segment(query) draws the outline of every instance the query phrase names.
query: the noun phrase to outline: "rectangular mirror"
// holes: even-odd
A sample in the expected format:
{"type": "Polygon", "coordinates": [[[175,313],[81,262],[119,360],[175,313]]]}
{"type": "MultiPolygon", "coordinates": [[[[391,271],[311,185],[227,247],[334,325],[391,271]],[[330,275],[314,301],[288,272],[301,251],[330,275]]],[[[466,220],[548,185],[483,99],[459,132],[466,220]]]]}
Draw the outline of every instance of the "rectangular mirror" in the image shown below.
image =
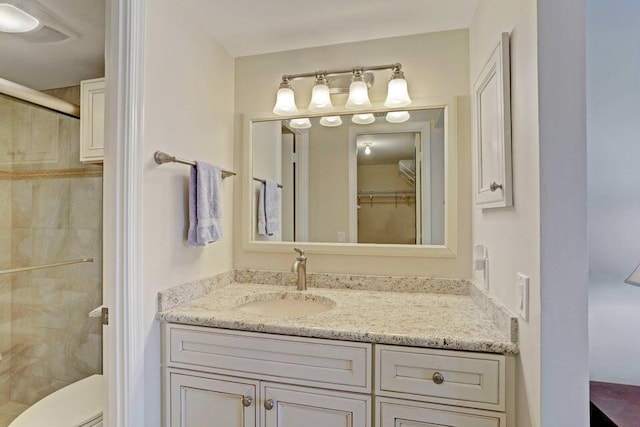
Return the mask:
{"type": "Polygon", "coordinates": [[[447,209],[447,176],[452,176],[447,154],[453,147],[455,141],[447,115],[447,105],[409,110],[401,115],[384,111],[360,114],[346,113],[328,117],[247,120],[248,139],[250,192],[249,213],[251,227],[250,242],[307,243],[356,246],[384,246],[445,247],[453,224],[448,224],[452,211],[447,209]]]}

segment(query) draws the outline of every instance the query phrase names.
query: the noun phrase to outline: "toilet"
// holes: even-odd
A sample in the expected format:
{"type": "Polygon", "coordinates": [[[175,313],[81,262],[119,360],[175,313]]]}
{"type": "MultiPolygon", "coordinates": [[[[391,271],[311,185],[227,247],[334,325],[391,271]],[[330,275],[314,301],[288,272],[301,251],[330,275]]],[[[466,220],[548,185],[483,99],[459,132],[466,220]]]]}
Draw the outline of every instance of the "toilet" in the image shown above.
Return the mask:
{"type": "Polygon", "coordinates": [[[103,375],[94,375],[69,385],[47,396],[30,407],[12,422],[8,427],[102,427],[103,411],[103,375]]]}

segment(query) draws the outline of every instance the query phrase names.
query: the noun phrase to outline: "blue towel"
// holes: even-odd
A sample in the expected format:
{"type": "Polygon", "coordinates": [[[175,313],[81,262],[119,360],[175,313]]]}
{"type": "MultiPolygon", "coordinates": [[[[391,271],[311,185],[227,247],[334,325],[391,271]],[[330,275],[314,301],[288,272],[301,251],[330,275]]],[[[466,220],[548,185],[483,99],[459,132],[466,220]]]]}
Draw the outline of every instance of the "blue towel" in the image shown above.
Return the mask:
{"type": "Polygon", "coordinates": [[[189,219],[188,242],[191,246],[202,246],[222,239],[223,234],[222,221],[221,191],[222,177],[222,171],[220,167],[202,162],[196,162],[196,166],[191,168],[189,191],[189,219]]]}
{"type": "Polygon", "coordinates": [[[277,183],[267,180],[261,186],[259,195],[258,212],[258,234],[271,236],[280,229],[279,198],[277,183]]]}

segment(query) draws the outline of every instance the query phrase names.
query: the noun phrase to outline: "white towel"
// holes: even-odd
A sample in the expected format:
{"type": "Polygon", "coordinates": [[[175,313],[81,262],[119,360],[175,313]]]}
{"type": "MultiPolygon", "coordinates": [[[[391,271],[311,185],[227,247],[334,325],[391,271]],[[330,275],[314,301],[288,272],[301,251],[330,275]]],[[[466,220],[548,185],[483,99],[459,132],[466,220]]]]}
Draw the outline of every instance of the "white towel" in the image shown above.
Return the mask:
{"type": "Polygon", "coordinates": [[[258,234],[271,236],[280,229],[279,198],[277,183],[267,180],[261,185],[260,189],[258,207],[258,234]]]}
{"type": "Polygon", "coordinates": [[[188,242],[191,246],[202,246],[223,239],[221,195],[222,171],[220,167],[202,162],[196,162],[196,166],[191,168],[189,191],[189,219],[188,242]]]}

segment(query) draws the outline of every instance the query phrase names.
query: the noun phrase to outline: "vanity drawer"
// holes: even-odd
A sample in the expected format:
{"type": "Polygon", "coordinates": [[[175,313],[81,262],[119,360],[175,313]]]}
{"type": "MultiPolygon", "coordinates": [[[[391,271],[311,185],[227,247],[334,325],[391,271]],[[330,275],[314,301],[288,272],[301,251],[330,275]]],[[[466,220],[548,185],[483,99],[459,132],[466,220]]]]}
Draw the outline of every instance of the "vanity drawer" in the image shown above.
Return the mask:
{"type": "Polygon", "coordinates": [[[382,396],[401,397],[425,401],[501,411],[505,411],[505,356],[500,355],[380,345],[376,345],[376,371],[377,375],[376,388],[377,393],[382,396]]]}
{"type": "Polygon", "coordinates": [[[371,392],[371,363],[372,345],[364,343],[356,343],[227,330],[202,327],[171,324],[165,324],[164,339],[165,364],[170,366],[252,378],[350,391],[371,392]]]}
{"type": "Polygon", "coordinates": [[[449,406],[386,398],[376,398],[376,427],[477,427],[506,427],[506,415],[495,412],[449,406]]]}

